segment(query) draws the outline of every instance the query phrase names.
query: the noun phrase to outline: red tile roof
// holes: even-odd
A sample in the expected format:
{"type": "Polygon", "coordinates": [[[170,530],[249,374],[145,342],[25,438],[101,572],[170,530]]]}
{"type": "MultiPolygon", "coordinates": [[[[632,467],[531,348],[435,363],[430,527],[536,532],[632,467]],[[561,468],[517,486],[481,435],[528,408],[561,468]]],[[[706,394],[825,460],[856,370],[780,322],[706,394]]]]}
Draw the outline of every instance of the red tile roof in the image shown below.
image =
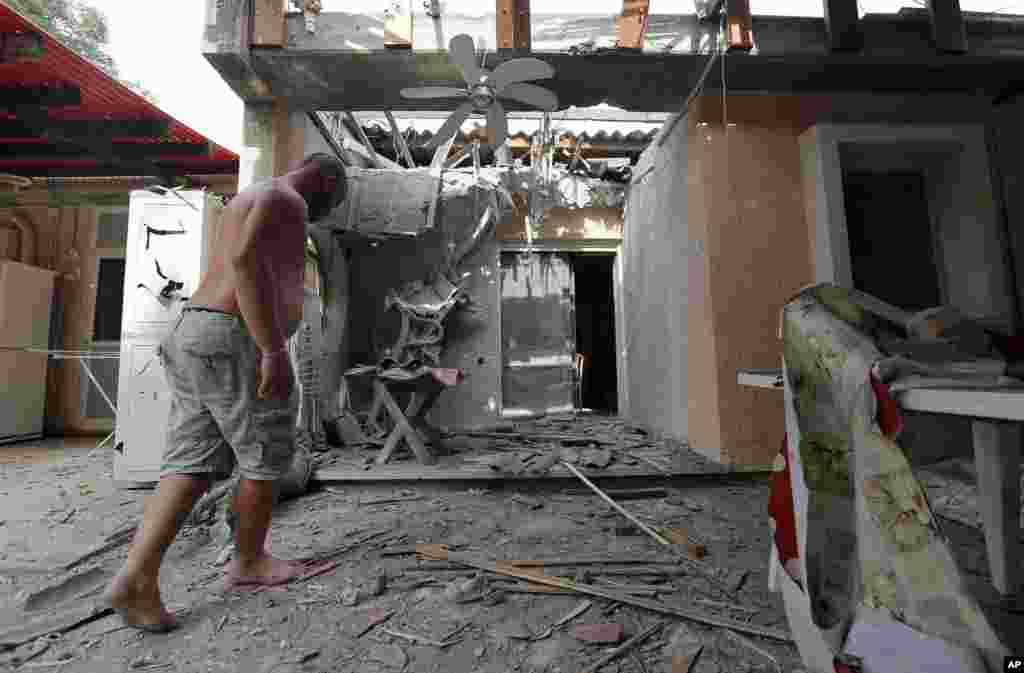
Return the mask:
{"type": "MultiPolygon", "coordinates": [[[[142,153],[142,158],[178,173],[215,173],[238,172],[238,155],[212,141],[169,115],[68,48],[36,24],[0,0],[0,32],[6,36],[19,33],[35,33],[41,36],[43,51],[38,57],[25,57],[7,61],[0,55],[0,88],[72,85],[81,91],[80,103],[71,105],[52,105],[44,108],[45,119],[67,121],[141,120],[167,123],[166,134],[123,136],[115,132],[112,139],[115,144],[161,144],[162,148],[156,153],[142,153]],[[183,151],[174,153],[174,145],[180,145],[183,151]]],[[[21,134],[15,137],[0,137],[0,145],[24,145],[30,158],[20,158],[8,150],[7,156],[0,158],[0,172],[50,171],[72,176],[103,163],[90,158],[84,148],[80,157],[58,156],[39,158],[38,148],[54,147],[54,142],[38,135],[21,134]]],[[[0,122],[18,119],[11,110],[0,108],[0,122]]]]}

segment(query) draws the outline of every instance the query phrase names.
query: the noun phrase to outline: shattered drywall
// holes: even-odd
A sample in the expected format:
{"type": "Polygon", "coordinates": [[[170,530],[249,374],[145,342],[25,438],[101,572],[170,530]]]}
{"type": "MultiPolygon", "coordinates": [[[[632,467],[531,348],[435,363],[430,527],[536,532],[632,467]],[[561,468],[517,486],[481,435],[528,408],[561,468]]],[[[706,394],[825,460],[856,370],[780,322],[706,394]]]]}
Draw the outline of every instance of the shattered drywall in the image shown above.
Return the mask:
{"type": "MultiPolygon", "coordinates": [[[[451,394],[442,396],[435,408],[436,423],[466,425],[487,424],[499,411],[500,369],[499,321],[496,315],[499,289],[498,254],[493,234],[495,223],[511,210],[511,199],[503,193],[498,169],[481,169],[476,175],[471,171],[452,171],[444,173],[433,226],[414,237],[377,239],[345,237],[342,244],[333,228],[348,231],[349,227],[328,224],[314,233],[321,256],[321,272],[328,295],[325,301],[328,325],[325,329],[325,342],[339,345],[324,356],[327,419],[345,402],[336,391],[341,388],[341,372],[352,366],[377,363],[399,336],[400,316],[387,308],[388,296],[408,284],[429,283],[442,273],[452,282],[460,282],[469,299],[469,305],[455,310],[445,322],[445,338],[441,366],[463,369],[469,378],[451,394]]],[[[366,391],[352,390],[352,402],[357,408],[365,399],[366,391]]]]}

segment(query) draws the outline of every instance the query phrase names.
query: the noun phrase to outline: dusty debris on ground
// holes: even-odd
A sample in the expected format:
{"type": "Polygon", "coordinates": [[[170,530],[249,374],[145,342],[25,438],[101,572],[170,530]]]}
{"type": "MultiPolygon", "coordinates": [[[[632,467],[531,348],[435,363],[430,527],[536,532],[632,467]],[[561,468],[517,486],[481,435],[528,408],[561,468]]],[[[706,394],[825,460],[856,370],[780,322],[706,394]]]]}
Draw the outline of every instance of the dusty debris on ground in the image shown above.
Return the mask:
{"type": "MultiPolygon", "coordinates": [[[[575,640],[571,629],[578,624],[620,623],[627,638],[664,621],[666,627],[599,670],[604,673],[641,671],[636,656],[650,673],[673,673],[673,656],[689,656],[667,643],[683,626],[704,653],[681,672],[775,671],[770,659],[714,627],[595,596],[484,573],[489,594],[471,603],[451,601],[445,589],[454,582],[466,583],[484,571],[458,564],[417,559],[415,545],[459,543],[459,554],[518,563],[515,568],[554,577],[571,577],[588,570],[593,584],[619,594],[630,588],[657,594],[636,598],[759,629],[787,630],[780,599],[767,589],[767,561],[771,536],[765,512],[768,486],[758,479],[600,482],[609,497],[624,489],[664,488],[666,495],[629,499],[628,512],[658,529],[679,529],[706,547],[706,557],[681,564],[676,550],[645,536],[616,537],[613,528],[624,517],[613,511],[610,519],[596,515],[599,498],[577,480],[492,482],[487,489],[459,483],[371,483],[321,488],[278,506],[269,541],[274,554],[336,566],[275,591],[227,593],[220,588],[223,570],[214,566],[221,540],[200,523],[174,543],[160,582],[168,608],[182,612],[182,629],[166,635],[138,634],[79,598],[121,564],[128,545],[102,548],[109,541],[122,541],[137,524],[147,492],[115,490],[110,453],[86,456],[93,445],[86,441],[46,448],[46,455],[63,455],[61,462],[27,461],[3,464],[0,479],[0,509],[6,518],[0,537],[0,637],[28,624],[22,603],[31,599],[39,619],[63,612],[63,619],[39,627],[63,633],[61,641],[33,661],[56,661],[66,649],[77,658],[55,670],[95,673],[128,670],[129,663],[150,654],[156,671],[169,662],[184,673],[215,671],[260,671],[271,660],[280,662],[274,673],[289,671],[456,673],[544,670],[584,671],[615,650],[575,640]],[[693,567],[710,570],[726,585],[746,575],[735,596],[728,596],[693,567]],[[347,586],[363,592],[356,607],[346,607],[339,598],[347,586]],[[435,643],[458,639],[442,648],[386,634],[380,627],[435,643]],[[51,528],[51,511],[77,510],[69,522],[51,528]],[[593,606],[557,628],[553,626],[587,601],[593,606]],[[96,493],[83,497],[77,483],[91,483],[96,493]],[[65,568],[88,551],[97,552],[85,562],[65,568]],[[296,664],[314,650],[319,656],[296,664]]],[[[615,419],[583,418],[515,424],[519,434],[613,437],[614,459],[606,470],[620,466],[622,454],[650,441],[615,419]]],[[[983,536],[974,528],[952,523],[948,530],[979,581],[987,581],[983,536]]],[[[790,672],[800,665],[794,646],[745,633],[741,635],[790,672]]],[[[3,656],[32,655],[36,634],[3,656]]],[[[532,450],[546,443],[480,438],[532,450]]],[[[1002,628],[1022,631],[1024,616],[1010,614],[1002,628]]]]}

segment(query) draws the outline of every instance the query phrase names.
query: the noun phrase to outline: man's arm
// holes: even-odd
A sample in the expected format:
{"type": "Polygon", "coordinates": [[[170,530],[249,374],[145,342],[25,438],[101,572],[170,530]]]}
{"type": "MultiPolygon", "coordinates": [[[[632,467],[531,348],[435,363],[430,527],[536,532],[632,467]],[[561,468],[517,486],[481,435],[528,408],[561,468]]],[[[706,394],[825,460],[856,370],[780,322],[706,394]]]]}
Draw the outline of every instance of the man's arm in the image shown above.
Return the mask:
{"type": "Polygon", "coordinates": [[[278,352],[284,347],[286,342],[279,321],[271,271],[266,263],[267,256],[264,241],[266,228],[273,225],[274,221],[287,216],[288,202],[275,194],[256,200],[244,221],[236,249],[231,252],[231,261],[235,273],[239,306],[247,327],[263,354],[278,352]]]}

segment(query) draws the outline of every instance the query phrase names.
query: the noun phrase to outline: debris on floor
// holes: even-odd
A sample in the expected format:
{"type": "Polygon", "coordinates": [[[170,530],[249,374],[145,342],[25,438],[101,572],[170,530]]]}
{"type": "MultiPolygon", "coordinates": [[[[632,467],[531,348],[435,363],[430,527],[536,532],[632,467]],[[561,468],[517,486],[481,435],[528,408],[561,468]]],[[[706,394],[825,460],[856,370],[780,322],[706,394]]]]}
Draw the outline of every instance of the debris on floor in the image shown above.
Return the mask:
{"type": "MultiPolygon", "coordinates": [[[[214,528],[218,509],[204,510],[171,547],[160,579],[164,602],[182,619],[183,629],[164,635],[136,634],[103,608],[98,592],[124,560],[146,493],[113,489],[111,456],[98,452],[86,458],[91,446],[86,440],[59,463],[8,466],[0,475],[0,508],[7,522],[0,530],[0,656],[82,673],[177,670],[186,673],[244,670],[360,672],[452,673],[559,670],[565,673],[717,673],[721,671],[792,671],[800,665],[779,596],[768,589],[767,557],[772,535],[764,512],[769,488],[761,479],[715,475],[694,479],[599,479],[591,468],[566,460],[626,512],[671,543],[663,545],[610,506],[596,492],[559,464],[560,478],[467,484],[456,482],[372,482],[325,487],[312,480],[306,494],[278,504],[268,542],[273,553],[308,562],[302,579],[271,590],[225,594],[220,588],[224,569],[214,565],[223,545],[214,528]],[[50,505],[77,510],[67,523],[51,529],[50,505]],[[619,523],[633,525],[641,535],[615,535],[619,523]],[[80,480],[95,486],[95,495],[81,496],[76,487],[80,480]],[[703,546],[702,556],[691,554],[688,544],[703,546]]],[[[635,450],[660,462],[663,455],[632,448],[650,440],[611,418],[517,422],[514,432],[493,432],[509,439],[476,438],[518,448],[528,457],[549,444],[583,455],[593,442],[615,455],[605,472],[626,468],[621,457],[635,450]]],[[[980,536],[966,540],[960,551],[984,559],[984,541],[980,536]]],[[[1024,615],[1011,615],[1004,628],[1021,630],[1024,615]]]]}

